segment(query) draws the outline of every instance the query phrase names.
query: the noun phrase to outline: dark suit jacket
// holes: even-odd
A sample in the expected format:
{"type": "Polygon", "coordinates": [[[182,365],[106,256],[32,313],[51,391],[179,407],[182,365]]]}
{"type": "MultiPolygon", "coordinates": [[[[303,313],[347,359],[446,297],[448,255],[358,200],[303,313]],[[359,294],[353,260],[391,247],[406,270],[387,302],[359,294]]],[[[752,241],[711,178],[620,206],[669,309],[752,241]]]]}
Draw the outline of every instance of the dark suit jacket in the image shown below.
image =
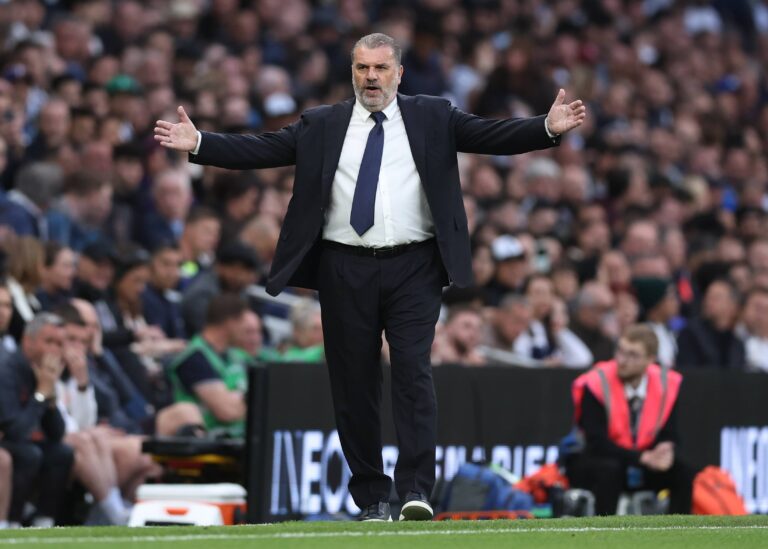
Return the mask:
{"type": "MultiPolygon", "coordinates": [[[[284,221],[266,288],[270,294],[276,295],[287,285],[316,289],[318,246],[330,197],[331,188],[354,105],[354,98],[331,106],[322,106],[305,111],[298,121],[278,131],[255,135],[218,134],[203,132],[199,155],[190,155],[190,161],[232,169],[252,169],[296,165],[293,193],[284,221]]],[[[411,150],[435,224],[436,239],[448,279],[461,288],[472,283],[470,243],[457,166],[457,152],[500,155],[518,154],[555,145],[557,141],[548,137],[544,125],[545,116],[524,119],[486,120],[458,110],[445,99],[428,96],[406,96],[399,93],[398,100],[411,150]]]]}
{"type": "Polygon", "coordinates": [[[0,433],[4,440],[15,441],[22,441],[29,440],[32,435],[40,432],[47,440],[56,442],[61,440],[65,434],[65,426],[64,421],[57,407],[51,407],[47,404],[36,401],[33,396],[37,386],[36,378],[26,357],[19,351],[0,366],[0,377],[3,381],[0,385],[0,433]]]}
{"type": "Polygon", "coordinates": [[[743,369],[746,365],[746,353],[743,342],[733,331],[723,332],[717,331],[711,323],[701,318],[693,318],[678,336],[678,344],[677,365],[678,369],[695,368],[743,369]]]}

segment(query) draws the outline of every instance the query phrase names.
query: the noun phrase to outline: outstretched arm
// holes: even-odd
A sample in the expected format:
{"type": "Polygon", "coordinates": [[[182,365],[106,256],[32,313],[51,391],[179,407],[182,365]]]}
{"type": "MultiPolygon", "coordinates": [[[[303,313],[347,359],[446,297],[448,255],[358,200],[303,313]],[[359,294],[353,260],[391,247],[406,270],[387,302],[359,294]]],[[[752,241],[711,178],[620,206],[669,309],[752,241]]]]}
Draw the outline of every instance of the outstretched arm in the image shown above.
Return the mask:
{"type": "Polygon", "coordinates": [[[565,104],[565,92],[561,88],[548,114],[536,117],[499,120],[486,119],[466,113],[454,108],[451,114],[457,151],[481,154],[508,155],[518,154],[549,147],[559,144],[558,136],[582,124],[586,116],[586,108],[580,100],[565,104]]]}
{"type": "Polygon", "coordinates": [[[164,120],[158,120],[155,127],[155,139],[163,146],[170,149],[190,153],[190,162],[232,169],[250,169],[267,168],[291,165],[295,163],[296,151],[296,136],[300,121],[278,131],[258,135],[222,134],[198,131],[187,115],[183,107],[179,106],[177,111],[179,115],[179,122],[175,124],[164,120]],[[201,140],[198,150],[198,135],[201,140]]]}

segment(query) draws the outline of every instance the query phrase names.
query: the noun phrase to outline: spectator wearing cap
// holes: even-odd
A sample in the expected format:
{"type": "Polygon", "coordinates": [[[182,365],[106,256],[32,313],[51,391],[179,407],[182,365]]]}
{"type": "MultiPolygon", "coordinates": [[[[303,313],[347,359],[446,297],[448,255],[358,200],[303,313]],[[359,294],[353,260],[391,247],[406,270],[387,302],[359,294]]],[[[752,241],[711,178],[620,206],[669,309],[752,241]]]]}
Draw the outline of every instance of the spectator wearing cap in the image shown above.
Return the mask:
{"type": "Polygon", "coordinates": [[[723,279],[715,279],[706,289],[702,303],[700,316],[692,318],[678,336],[678,354],[677,365],[679,369],[690,368],[742,369],[747,365],[744,344],[735,333],[735,327],[739,314],[739,297],[735,288],[730,281],[723,279]]]}
{"type": "Polygon", "coordinates": [[[33,162],[20,169],[16,177],[15,188],[6,195],[0,198],[0,225],[7,225],[18,235],[30,235],[46,241],[49,237],[48,224],[45,214],[51,206],[61,187],[63,178],[62,170],[55,164],[39,162],[33,162]]]}
{"type": "Polygon", "coordinates": [[[195,206],[188,215],[179,244],[182,258],[180,289],[185,289],[194,278],[212,267],[215,257],[215,252],[219,244],[222,224],[220,218],[214,210],[203,206],[195,206]]]}
{"type": "Polygon", "coordinates": [[[76,256],[72,249],[57,242],[51,241],[44,246],[44,261],[41,271],[40,287],[35,294],[43,310],[50,311],[58,305],[71,299],[73,295],[73,287],[76,270],[76,256]]]}
{"type": "Polygon", "coordinates": [[[105,87],[109,97],[109,110],[110,114],[116,116],[119,123],[119,131],[123,139],[129,140],[133,138],[135,129],[131,123],[134,113],[141,108],[140,104],[142,92],[142,88],[134,78],[125,74],[118,74],[109,80],[105,87]]]}
{"type": "Polygon", "coordinates": [[[529,273],[529,266],[526,251],[520,239],[509,235],[503,235],[494,239],[491,244],[491,253],[495,263],[495,271],[494,276],[488,287],[489,305],[497,306],[505,294],[512,292],[521,292],[529,273]]]}
{"type": "Polygon", "coordinates": [[[220,248],[214,268],[199,275],[183,292],[181,307],[187,334],[199,332],[202,327],[207,306],[212,297],[222,292],[229,292],[244,296],[247,288],[258,281],[260,264],[259,260],[255,252],[251,248],[239,241],[234,241],[225,244],[220,248]]]}
{"type": "Polygon", "coordinates": [[[596,361],[609,360],[614,354],[617,326],[614,310],[614,296],[604,283],[593,281],[584,284],[576,299],[570,327],[574,334],[588,347],[596,361]]]}
{"type": "Polygon", "coordinates": [[[657,364],[670,369],[675,366],[677,351],[677,343],[676,338],[670,327],[671,322],[679,312],[679,302],[674,285],[670,279],[654,277],[633,278],[632,283],[641,310],[640,318],[649,324],[653,329],[658,341],[657,358],[657,364]]]}
{"type": "Polygon", "coordinates": [[[190,178],[187,174],[179,170],[168,170],[157,175],[152,188],[152,201],[154,210],[142,217],[142,221],[137,227],[137,241],[148,249],[153,249],[161,243],[167,241],[178,241],[182,235],[185,221],[191,208],[193,198],[190,178]]]}
{"type": "Polygon", "coordinates": [[[178,247],[172,243],[165,243],[157,247],[152,253],[149,265],[149,278],[146,287],[141,296],[143,313],[147,323],[159,327],[167,337],[174,339],[186,339],[186,334],[180,308],[181,296],[177,289],[180,278],[181,258],[181,253],[178,247]]]}
{"type": "Polygon", "coordinates": [[[76,251],[80,251],[89,243],[105,237],[104,226],[111,212],[112,206],[112,184],[106,175],[91,171],[78,171],[65,178],[63,189],[63,195],[56,206],[49,211],[47,215],[50,231],[50,238],[68,246],[76,251]]]}

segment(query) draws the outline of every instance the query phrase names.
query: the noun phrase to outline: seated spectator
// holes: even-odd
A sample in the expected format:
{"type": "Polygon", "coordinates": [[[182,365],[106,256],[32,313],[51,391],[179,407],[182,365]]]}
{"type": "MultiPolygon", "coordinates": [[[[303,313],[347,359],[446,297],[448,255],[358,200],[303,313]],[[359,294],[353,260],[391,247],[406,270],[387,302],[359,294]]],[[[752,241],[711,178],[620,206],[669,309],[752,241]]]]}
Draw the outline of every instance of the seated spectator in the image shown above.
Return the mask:
{"type": "Polygon", "coordinates": [[[99,312],[106,312],[104,302],[108,297],[115,273],[115,265],[117,260],[116,253],[112,245],[103,239],[89,244],[83,249],[78,258],[75,280],[73,286],[73,296],[90,301],[96,305],[99,312]]]}
{"type": "Polygon", "coordinates": [[[742,323],[739,334],[744,342],[747,367],[752,370],[768,372],[768,290],[764,288],[754,288],[747,296],[742,316],[742,323]]]}
{"type": "Polygon", "coordinates": [[[87,244],[106,237],[103,230],[112,208],[112,183],[105,174],[91,171],[78,171],[65,178],[62,196],[59,201],[47,214],[49,229],[49,238],[57,241],[77,251],[82,250],[87,244]]]}
{"type": "Polygon", "coordinates": [[[57,406],[55,388],[64,367],[62,359],[63,332],[61,318],[44,312],[37,315],[26,325],[20,351],[4,364],[0,364],[0,377],[3,381],[0,386],[0,446],[11,454],[13,461],[13,489],[9,520],[22,523],[24,506],[31,498],[37,485],[36,511],[31,523],[36,526],[53,526],[65,494],[74,457],[72,449],[62,442],[65,432],[64,420],[57,406]]]}
{"type": "MultiPolygon", "coordinates": [[[[89,379],[93,386],[97,402],[98,422],[126,433],[139,435],[157,433],[167,435],[175,434],[180,426],[200,422],[200,413],[196,406],[183,403],[169,405],[156,412],[126,374],[114,354],[102,345],[102,334],[97,314],[92,304],[83,300],[75,299],[71,302],[88,329],[88,341],[89,379]]],[[[151,462],[147,464],[147,456],[134,457],[140,453],[140,437],[120,437],[112,440],[120,487],[124,496],[130,499],[135,490],[146,476],[156,471],[151,462]]],[[[241,336],[251,331],[245,328],[236,335],[241,336]]]]}
{"type": "Polygon", "coordinates": [[[485,344],[478,348],[489,363],[494,363],[521,366],[534,367],[539,365],[535,359],[516,353],[514,349],[514,341],[528,329],[531,319],[530,305],[525,297],[510,293],[504,297],[498,307],[489,310],[489,322],[486,327],[484,338],[485,344]]]}
{"type": "Polygon", "coordinates": [[[483,320],[480,312],[476,307],[456,305],[450,309],[441,337],[437,338],[439,342],[433,347],[432,364],[439,364],[446,363],[473,366],[479,366],[487,363],[486,357],[478,349],[482,339],[482,328],[483,320]]]}
{"type": "Polygon", "coordinates": [[[279,237],[280,229],[280,225],[274,218],[267,216],[257,216],[251,218],[243,227],[239,234],[239,239],[254,250],[262,265],[263,271],[266,272],[270,269],[274,256],[279,237]]]}
{"type": "Polygon", "coordinates": [[[531,277],[526,284],[526,297],[531,307],[532,319],[527,328],[514,340],[513,349],[517,355],[536,360],[541,364],[549,366],[561,366],[583,368],[592,363],[592,354],[586,346],[568,327],[569,320],[565,304],[562,300],[555,298],[553,282],[545,275],[539,274],[531,277]]]}
{"type": "Polygon", "coordinates": [[[141,295],[144,318],[148,324],[159,327],[167,337],[174,339],[185,339],[186,335],[180,307],[181,296],[177,290],[180,278],[181,254],[177,246],[169,242],[158,246],[152,253],[149,265],[149,279],[144,290],[141,295]]]}
{"type": "Polygon", "coordinates": [[[58,193],[62,183],[63,176],[60,167],[55,164],[49,163],[36,162],[27,165],[20,169],[16,177],[15,186],[7,195],[0,197],[0,225],[5,225],[11,228],[16,235],[23,236],[32,236],[44,240],[48,240],[48,226],[45,215],[58,193]]]}
{"type": "Polygon", "coordinates": [[[259,358],[264,361],[275,362],[324,362],[323,334],[320,309],[317,303],[308,299],[303,299],[292,307],[290,318],[292,327],[292,335],[289,341],[279,345],[277,349],[264,349],[259,358]]]}
{"type": "Polygon", "coordinates": [[[36,293],[36,297],[43,310],[50,311],[58,305],[67,301],[72,297],[73,286],[76,266],[74,253],[70,248],[54,241],[49,241],[44,247],[44,262],[41,271],[40,287],[36,293]]]}
{"type": "Polygon", "coordinates": [[[161,363],[162,359],[183,349],[185,344],[183,340],[168,338],[159,327],[149,324],[144,317],[142,297],[149,275],[149,256],[143,249],[135,248],[124,253],[119,260],[114,282],[114,297],[107,302],[108,310],[100,315],[104,343],[116,356],[131,379],[147,400],[156,405],[165,404],[163,372],[161,363]]]}
{"type": "Polygon", "coordinates": [[[8,274],[7,285],[13,300],[13,312],[9,332],[17,342],[21,339],[24,327],[42,308],[35,295],[40,283],[41,268],[43,264],[44,254],[43,247],[39,240],[31,236],[22,236],[11,243],[8,251],[8,274]]]}
{"type": "Polygon", "coordinates": [[[87,523],[92,524],[102,523],[93,511],[100,511],[109,525],[127,525],[130,511],[124,503],[118,485],[116,468],[109,439],[113,436],[110,430],[97,426],[98,410],[94,387],[90,381],[87,348],[89,331],[76,309],[67,302],[55,310],[63,321],[64,335],[62,355],[65,366],[63,378],[57,382],[58,403],[66,425],[65,442],[74,449],[73,475],[93,497],[96,504],[87,523]]]}
{"type": "Polygon", "coordinates": [[[180,286],[182,290],[199,274],[210,269],[214,263],[215,253],[220,241],[221,222],[216,212],[209,208],[198,206],[193,208],[187,218],[179,243],[179,247],[182,254],[181,282],[180,286]]]}
{"type": "Polygon", "coordinates": [[[614,302],[613,295],[606,285],[598,282],[587,282],[583,286],[576,299],[570,325],[570,329],[588,348],[596,361],[609,360],[613,355],[615,344],[614,334],[616,330],[615,312],[613,312],[614,302]]]}
{"type": "Polygon", "coordinates": [[[247,407],[245,397],[247,385],[247,367],[251,360],[247,353],[235,347],[238,333],[241,329],[244,316],[248,309],[247,302],[235,294],[222,294],[214,297],[209,304],[203,329],[190,340],[187,348],[170,363],[169,371],[175,402],[193,403],[199,406],[205,428],[209,431],[221,432],[240,437],[244,434],[247,407]]]}
{"type": "Polygon", "coordinates": [[[653,329],[658,341],[658,355],[656,359],[658,364],[664,367],[670,368],[675,366],[677,351],[677,342],[674,334],[670,328],[670,324],[679,312],[679,302],[676,290],[670,278],[644,277],[642,278],[634,278],[632,282],[641,310],[640,318],[648,323],[653,329]]]}
{"type": "Polygon", "coordinates": [[[193,198],[190,178],[186,173],[180,170],[169,170],[156,175],[152,190],[152,195],[154,211],[145,214],[141,222],[137,227],[136,240],[147,249],[153,249],[163,242],[170,241],[177,241],[181,238],[186,220],[193,198]]]}
{"type": "Polygon", "coordinates": [[[258,281],[259,260],[254,251],[244,244],[238,241],[225,243],[219,251],[217,260],[212,270],[201,273],[184,291],[181,305],[186,333],[191,334],[199,332],[202,328],[208,304],[212,297],[222,292],[229,292],[239,294],[244,297],[247,288],[258,281]]]}
{"type": "Polygon", "coordinates": [[[262,352],[263,342],[263,338],[262,323],[260,318],[254,311],[248,310],[244,314],[242,320],[241,328],[239,332],[235,334],[235,346],[244,350],[252,357],[260,357],[262,352]]]}
{"type": "Polygon", "coordinates": [[[687,325],[680,333],[678,339],[678,355],[677,364],[678,368],[700,368],[743,369],[746,364],[744,344],[736,334],[734,328],[739,315],[739,297],[734,287],[729,281],[721,279],[710,283],[706,290],[702,304],[700,316],[692,318],[687,325]]]}
{"type": "Polygon", "coordinates": [[[565,457],[566,473],[572,486],[591,490],[595,496],[595,508],[598,515],[614,515],[621,492],[651,489],[657,492],[663,489],[670,490],[669,513],[686,514],[691,512],[693,472],[679,460],[678,451],[677,405],[682,376],[676,372],[661,368],[652,362],[657,353],[657,340],[651,328],[635,324],[622,333],[614,360],[597,363],[593,369],[579,377],[573,384],[575,423],[586,439],[584,451],[565,457]]]}

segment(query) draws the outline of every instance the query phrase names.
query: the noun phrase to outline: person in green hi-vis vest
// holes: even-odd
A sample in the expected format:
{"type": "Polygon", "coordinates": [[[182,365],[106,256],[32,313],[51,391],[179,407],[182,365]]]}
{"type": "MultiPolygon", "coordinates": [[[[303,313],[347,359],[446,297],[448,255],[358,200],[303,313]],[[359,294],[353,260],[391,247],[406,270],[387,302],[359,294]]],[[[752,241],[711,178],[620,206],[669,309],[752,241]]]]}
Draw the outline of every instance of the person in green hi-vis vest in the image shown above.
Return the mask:
{"type": "Polygon", "coordinates": [[[222,294],[213,298],[208,307],[204,328],[190,340],[186,348],[170,363],[169,372],[175,402],[189,402],[199,405],[205,428],[210,432],[222,433],[235,437],[243,437],[245,432],[246,412],[247,369],[253,359],[247,352],[236,347],[237,337],[248,309],[247,303],[239,296],[232,294],[222,294]]]}

